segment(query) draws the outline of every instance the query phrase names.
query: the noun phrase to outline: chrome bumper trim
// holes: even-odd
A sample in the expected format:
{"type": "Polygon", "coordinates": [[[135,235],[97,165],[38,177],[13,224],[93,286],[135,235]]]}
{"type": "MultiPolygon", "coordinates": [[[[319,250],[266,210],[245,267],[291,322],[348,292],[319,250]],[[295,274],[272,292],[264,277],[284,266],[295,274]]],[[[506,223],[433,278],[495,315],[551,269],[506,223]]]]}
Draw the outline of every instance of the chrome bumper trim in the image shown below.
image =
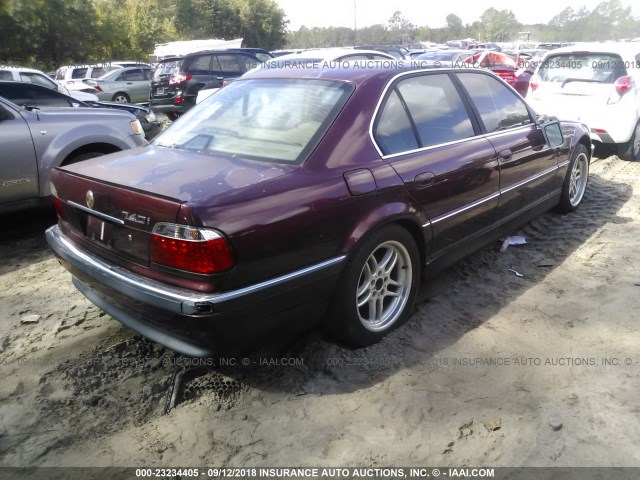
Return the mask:
{"type": "Polygon", "coordinates": [[[238,289],[222,293],[195,293],[191,290],[171,286],[139,275],[117,266],[111,265],[79,249],[66,238],[57,225],[47,228],[46,239],[56,255],[90,277],[121,293],[153,306],[180,314],[187,314],[191,315],[201,313],[203,305],[211,305],[212,307],[275,287],[337,265],[347,259],[345,254],[278,277],[259,283],[238,289]]]}

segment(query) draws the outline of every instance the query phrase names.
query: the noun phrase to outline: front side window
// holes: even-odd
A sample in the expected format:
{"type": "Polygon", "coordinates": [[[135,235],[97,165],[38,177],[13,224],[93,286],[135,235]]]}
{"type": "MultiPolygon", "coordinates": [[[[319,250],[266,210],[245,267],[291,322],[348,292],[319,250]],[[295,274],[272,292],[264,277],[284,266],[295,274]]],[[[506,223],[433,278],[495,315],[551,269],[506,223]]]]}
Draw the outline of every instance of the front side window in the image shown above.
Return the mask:
{"type": "Polygon", "coordinates": [[[220,71],[227,73],[239,73],[237,74],[244,73],[239,63],[236,55],[218,55],[217,58],[220,65],[220,71]]]}
{"type": "Polygon", "coordinates": [[[175,124],[157,138],[155,145],[178,149],[278,163],[302,163],[320,140],[346,102],[353,89],[350,83],[320,80],[266,79],[262,80],[254,79],[233,82],[188,112],[175,124]]]}
{"type": "Polygon", "coordinates": [[[499,80],[488,75],[467,73],[459,73],[458,77],[467,91],[472,102],[475,106],[488,133],[516,127],[532,123],[529,113],[523,101],[510,89],[499,80]]]}

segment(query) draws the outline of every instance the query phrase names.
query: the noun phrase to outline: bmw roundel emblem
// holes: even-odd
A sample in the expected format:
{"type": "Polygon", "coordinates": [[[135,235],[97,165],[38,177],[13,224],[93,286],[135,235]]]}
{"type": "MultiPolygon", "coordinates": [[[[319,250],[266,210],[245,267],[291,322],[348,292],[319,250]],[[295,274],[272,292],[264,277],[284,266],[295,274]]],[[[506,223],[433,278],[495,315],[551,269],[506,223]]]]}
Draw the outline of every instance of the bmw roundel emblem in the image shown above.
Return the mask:
{"type": "Polygon", "coordinates": [[[86,194],[86,204],[89,208],[93,208],[94,204],[94,196],[92,191],[90,190],[88,190],[86,194]]]}

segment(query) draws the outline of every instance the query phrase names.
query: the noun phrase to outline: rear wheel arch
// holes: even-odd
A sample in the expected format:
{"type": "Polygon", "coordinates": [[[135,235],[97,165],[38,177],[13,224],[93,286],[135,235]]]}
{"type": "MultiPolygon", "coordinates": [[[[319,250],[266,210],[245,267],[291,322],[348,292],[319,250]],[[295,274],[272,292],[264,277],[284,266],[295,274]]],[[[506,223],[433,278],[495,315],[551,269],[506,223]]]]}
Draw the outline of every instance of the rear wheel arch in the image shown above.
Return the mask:
{"type": "Polygon", "coordinates": [[[421,278],[422,262],[419,245],[425,241],[414,238],[416,230],[415,222],[399,220],[382,223],[371,229],[359,239],[350,251],[345,267],[337,284],[330,307],[325,317],[324,328],[337,340],[356,347],[366,347],[377,342],[408,319],[411,313],[421,278]],[[379,261],[373,260],[374,268],[369,268],[375,255],[379,261]],[[389,259],[389,264],[382,258],[389,259]]]}

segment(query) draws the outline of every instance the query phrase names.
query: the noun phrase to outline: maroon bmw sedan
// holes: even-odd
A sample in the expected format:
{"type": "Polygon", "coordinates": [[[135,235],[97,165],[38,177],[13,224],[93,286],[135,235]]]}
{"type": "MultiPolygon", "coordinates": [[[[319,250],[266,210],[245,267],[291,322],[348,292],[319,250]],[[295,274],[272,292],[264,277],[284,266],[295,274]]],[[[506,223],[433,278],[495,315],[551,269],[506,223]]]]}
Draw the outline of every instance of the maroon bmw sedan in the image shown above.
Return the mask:
{"type": "Polygon", "coordinates": [[[515,229],[551,207],[568,213],[580,206],[587,184],[592,144],[586,126],[540,118],[512,89],[491,72],[479,70],[383,68],[355,63],[338,68],[262,69],[245,75],[188,112],[149,146],[93,159],[54,170],[51,185],[60,222],[47,231],[47,240],[82,294],[117,320],[148,338],[189,356],[210,356],[251,351],[279,338],[321,325],[341,341],[360,347],[375,343],[409,317],[419,282],[478,248],[515,229]]]}

